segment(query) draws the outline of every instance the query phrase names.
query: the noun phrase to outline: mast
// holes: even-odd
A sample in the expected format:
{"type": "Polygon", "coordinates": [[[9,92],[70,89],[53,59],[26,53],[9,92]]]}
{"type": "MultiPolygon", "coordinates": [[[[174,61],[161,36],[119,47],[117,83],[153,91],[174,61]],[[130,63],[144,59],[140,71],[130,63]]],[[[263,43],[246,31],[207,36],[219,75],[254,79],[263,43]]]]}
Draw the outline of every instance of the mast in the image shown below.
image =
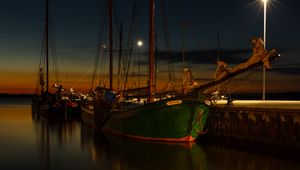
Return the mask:
{"type": "MultiPolygon", "coordinates": [[[[217,67],[220,61],[220,38],[219,31],[217,31],[217,67]]],[[[220,85],[218,85],[217,88],[217,92],[220,93],[220,85]]]]}
{"type": "Polygon", "coordinates": [[[113,52],[112,54],[113,46],[113,36],[112,19],[112,12],[113,4],[112,0],[108,0],[109,6],[109,53],[110,59],[109,57],[110,63],[110,68],[109,72],[110,70],[109,77],[110,85],[109,89],[112,90],[113,86],[113,52]]]}
{"type": "Polygon", "coordinates": [[[49,0],[46,0],[46,4],[45,19],[45,38],[46,43],[45,45],[46,50],[45,48],[46,52],[46,94],[48,97],[49,81],[49,51],[48,47],[49,41],[49,27],[48,29],[49,25],[49,0]]]}
{"type": "Polygon", "coordinates": [[[154,90],[153,86],[154,74],[154,15],[155,5],[154,0],[150,0],[149,7],[149,68],[149,102],[152,102],[153,100],[153,96],[154,90]]]}
{"type": "Polygon", "coordinates": [[[123,33],[122,29],[123,31],[123,23],[121,23],[120,33],[118,34],[120,34],[119,45],[118,64],[118,76],[117,89],[118,93],[120,89],[119,90],[120,85],[121,73],[121,66],[122,50],[122,45],[123,33]]]}
{"type": "Polygon", "coordinates": [[[157,43],[158,45],[157,40],[157,32],[155,32],[155,58],[154,56],[155,61],[154,64],[155,62],[154,69],[154,78],[155,76],[154,81],[154,88],[155,86],[154,90],[155,94],[157,91],[157,72],[158,72],[157,68],[158,62],[157,64],[158,58],[158,50],[157,43]]]}

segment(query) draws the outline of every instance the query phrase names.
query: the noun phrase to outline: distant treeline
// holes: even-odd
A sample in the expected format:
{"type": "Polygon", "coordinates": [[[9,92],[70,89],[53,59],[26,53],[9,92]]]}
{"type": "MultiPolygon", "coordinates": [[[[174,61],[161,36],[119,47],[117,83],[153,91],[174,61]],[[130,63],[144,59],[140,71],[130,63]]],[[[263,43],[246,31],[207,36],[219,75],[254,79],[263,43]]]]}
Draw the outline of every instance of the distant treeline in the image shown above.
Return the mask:
{"type": "Polygon", "coordinates": [[[12,94],[0,93],[0,98],[32,98],[33,96],[33,94],[12,94]]]}

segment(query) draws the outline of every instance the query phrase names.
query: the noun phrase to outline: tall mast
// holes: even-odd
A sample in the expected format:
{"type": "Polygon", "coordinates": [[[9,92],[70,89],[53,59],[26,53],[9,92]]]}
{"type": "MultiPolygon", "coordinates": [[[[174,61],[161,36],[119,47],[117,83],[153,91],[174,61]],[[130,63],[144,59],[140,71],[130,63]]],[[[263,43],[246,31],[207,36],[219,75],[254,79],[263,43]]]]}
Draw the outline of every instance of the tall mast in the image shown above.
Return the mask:
{"type": "Polygon", "coordinates": [[[45,42],[46,40],[45,44],[46,48],[45,46],[46,54],[46,95],[48,95],[49,81],[49,48],[48,50],[49,33],[48,29],[49,25],[49,6],[48,8],[49,4],[49,0],[46,0],[46,4],[45,19],[45,42]]]}
{"type": "Polygon", "coordinates": [[[110,64],[110,70],[109,77],[110,75],[109,79],[110,83],[110,88],[108,89],[112,90],[113,86],[113,52],[112,54],[113,48],[113,35],[112,20],[112,16],[113,2],[112,0],[108,0],[109,6],[109,48],[110,64]]]}
{"type": "Polygon", "coordinates": [[[154,69],[154,78],[155,76],[154,81],[154,86],[155,86],[154,91],[156,94],[157,90],[157,85],[156,87],[157,83],[157,68],[158,62],[157,64],[158,58],[158,50],[157,43],[158,45],[157,40],[157,31],[155,34],[155,58],[154,56],[155,61],[154,64],[155,62],[154,69]]]}
{"type": "Polygon", "coordinates": [[[118,64],[118,73],[117,88],[118,93],[120,89],[118,88],[122,86],[120,86],[121,72],[121,65],[122,51],[122,47],[123,31],[123,23],[121,23],[120,33],[118,34],[120,34],[119,45],[119,49],[118,64]]]}
{"type": "Polygon", "coordinates": [[[154,18],[155,14],[154,13],[155,9],[155,5],[154,0],[150,0],[149,9],[149,68],[150,66],[149,71],[149,102],[152,102],[153,100],[153,96],[154,90],[153,86],[154,74],[154,18]]]}

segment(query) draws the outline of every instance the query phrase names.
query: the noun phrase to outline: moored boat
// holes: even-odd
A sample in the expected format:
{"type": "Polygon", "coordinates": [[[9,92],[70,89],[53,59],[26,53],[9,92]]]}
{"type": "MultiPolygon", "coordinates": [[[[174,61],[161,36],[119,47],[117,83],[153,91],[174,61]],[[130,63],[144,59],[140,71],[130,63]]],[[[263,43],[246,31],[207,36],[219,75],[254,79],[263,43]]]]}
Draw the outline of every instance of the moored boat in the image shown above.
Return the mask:
{"type": "Polygon", "coordinates": [[[83,99],[85,100],[82,100],[80,104],[80,108],[81,120],[82,120],[84,124],[93,128],[95,128],[94,113],[94,102],[87,99],[83,99]]]}
{"type": "Polygon", "coordinates": [[[53,41],[54,39],[52,34],[53,32],[50,26],[50,23],[49,0],[45,0],[44,28],[43,35],[43,40],[41,50],[41,56],[39,65],[37,85],[33,100],[32,101],[32,110],[33,114],[37,114],[49,118],[59,118],[61,119],[66,117],[66,112],[70,112],[65,109],[72,105],[73,109],[74,104],[69,105],[68,102],[74,102],[66,98],[66,91],[62,85],[56,85],[58,82],[58,77],[56,77],[56,81],[50,90],[50,81],[53,81],[54,77],[49,75],[51,71],[49,66],[51,61],[53,65],[59,64],[53,59],[55,52],[55,46],[53,41]]]}
{"type": "Polygon", "coordinates": [[[131,109],[125,111],[113,112],[107,121],[102,123],[104,124],[100,127],[103,131],[135,138],[140,139],[152,140],[169,141],[193,141],[201,134],[205,133],[204,128],[209,111],[208,107],[203,102],[195,100],[191,100],[178,98],[170,98],[167,99],[151,103],[131,109]]]}
{"type": "MultiPolygon", "coordinates": [[[[209,108],[205,101],[208,99],[205,90],[209,89],[239,74],[262,64],[269,68],[271,62],[277,55],[276,50],[269,50],[261,49],[261,42],[259,38],[253,40],[254,48],[253,54],[247,62],[241,64],[236,67],[230,68],[222,62],[218,62],[217,74],[214,80],[208,83],[202,85],[195,82],[192,77],[190,69],[184,67],[184,74],[185,74],[182,93],[175,93],[171,92],[167,93],[154,91],[154,64],[154,0],[150,0],[150,5],[149,51],[149,74],[146,93],[136,93],[132,95],[123,91],[114,91],[112,83],[112,72],[110,72],[110,88],[100,87],[95,90],[95,96],[93,102],[93,112],[92,112],[94,127],[108,133],[139,139],[164,141],[183,142],[189,142],[194,140],[206,132],[205,125],[209,112],[209,108]]],[[[110,43],[110,58],[112,55],[112,43],[110,43]]],[[[110,38],[111,36],[111,28],[110,26],[110,38]]],[[[114,70],[110,66],[110,71],[114,70]]],[[[108,65],[112,66],[112,62],[108,65]]],[[[132,93],[136,90],[131,90],[132,93]]],[[[136,89],[138,92],[140,89],[136,89]]]]}
{"type": "MultiPolygon", "coordinates": [[[[101,87],[96,89],[96,93],[93,108],[93,112],[95,127],[101,129],[102,131],[134,138],[148,140],[171,141],[187,142],[194,141],[197,137],[205,132],[204,128],[208,114],[208,107],[205,103],[205,97],[201,94],[193,97],[178,95],[173,92],[166,93],[164,92],[154,92],[154,0],[150,0],[150,8],[149,49],[149,84],[145,91],[140,88],[129,90],[125,93],[126,90],[115,92],[112,89],[112,76],[110,76],[110,88],[105,88],[101,87]],[[135,95],[131,95],[135,92],[135,95]]],[[[110,57],[112,57],[112,43],[110,43],[110,57]]],[[[112,37],[112,29],[110,24],[110,42],[112,37]]]]}

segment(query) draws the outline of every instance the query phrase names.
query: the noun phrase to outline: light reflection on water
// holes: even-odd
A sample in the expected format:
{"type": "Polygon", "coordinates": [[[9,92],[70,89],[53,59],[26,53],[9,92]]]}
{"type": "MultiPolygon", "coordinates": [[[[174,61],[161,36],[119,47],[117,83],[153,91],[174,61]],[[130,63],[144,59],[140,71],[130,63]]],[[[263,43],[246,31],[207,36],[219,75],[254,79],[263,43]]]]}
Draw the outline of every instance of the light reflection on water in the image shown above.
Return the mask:
{"type": "Polygon", "coordinates": [[[90,169],[117,170],[121,169],[136,170],[158,169],[169,170],[177,170],[190,169],[194,170],[241,169],[249,170],[256,169],[272,170],[281,169],[300,169],[300,163],[293,161],[267,155],[262,155],[249,151],[244,151],[227,147],[220,145],[190,143],[192,144],[172,143],[162,143],[132,140],[115,136],[93,132],[90,128],[83,126],[78,120],[74,119],[59,122],[33,116],[31,113],[31,108],[28,101],[20,102],[9,101],[0,102],[0,169],[90,169]]]}

